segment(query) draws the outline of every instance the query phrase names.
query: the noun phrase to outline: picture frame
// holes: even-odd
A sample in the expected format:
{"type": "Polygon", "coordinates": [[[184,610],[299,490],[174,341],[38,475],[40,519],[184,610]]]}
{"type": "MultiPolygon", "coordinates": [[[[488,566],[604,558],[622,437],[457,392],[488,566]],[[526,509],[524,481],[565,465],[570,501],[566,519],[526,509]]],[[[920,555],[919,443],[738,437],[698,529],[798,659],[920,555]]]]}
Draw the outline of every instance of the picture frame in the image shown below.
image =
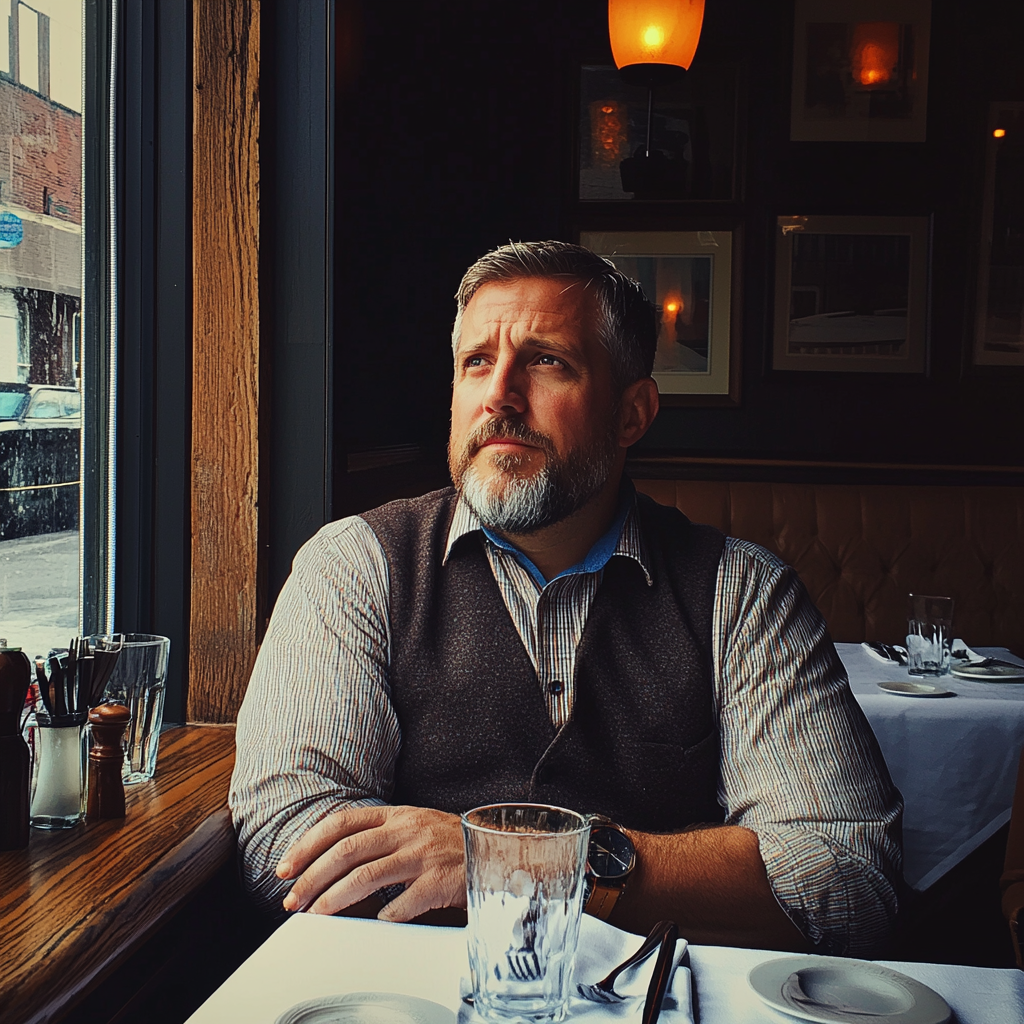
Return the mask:
{"type": "Polygon", "coordinates": [[[580,244],[611,260],[622,272],[639,281],[658,312],[659,336],[653,376],[658,385],[662,406],[739,406],[741,360],[740,275],[742,240],[739,224],[724,229],[647,231],[643,230],[580,230],[580,244]]]}
{"type": "Polygon", "coordinates": [[[926,138],[929,47],[931,0],[796,0],[795,11],[790,140],[794,141],[897,142],[924,142],[926,138]]]}
{"type": "Polygon", "coordinates": [[[1024,171],[1024,102],[991,102],[988,114],[981,230],[973,344],[973,363],[977,366],[1024,367],[1024,256],[1021,252],[1019,218],[1020,179],[1024,171]]]}
{"type": "Polygon", "coordinates": [[[773,341],[773,367],[777,370],[849,372],[925,373],[927,365],[930,218],[922,216],[779,216],[776,225],[776,268],[773,341]]]}
{"type": "Polygon", "coordinates": [[[742,89],[741,65],[737,62],[702,61],[694,65],[682,81],[657,87],[650,96],[646,87],[625,84],[614,65],[583,64],[580,69],[575,164],[576,199],[582,203],[635,203],[651,201],[729,202],[740,198],[740,112],[742,89]],[[640,159],[647,148],[648,99],[652,102],[650,150],[654,162],[640,159]]]}

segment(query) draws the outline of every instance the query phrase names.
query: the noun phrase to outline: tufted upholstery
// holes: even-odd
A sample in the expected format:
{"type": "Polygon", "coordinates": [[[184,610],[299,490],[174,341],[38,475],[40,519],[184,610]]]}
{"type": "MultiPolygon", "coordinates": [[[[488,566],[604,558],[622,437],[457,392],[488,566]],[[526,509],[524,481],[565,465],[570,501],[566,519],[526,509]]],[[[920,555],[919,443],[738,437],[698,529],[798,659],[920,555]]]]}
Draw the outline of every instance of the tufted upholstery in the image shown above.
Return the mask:
{"type": "Polygon", "coordinates": [[[1024,487],[843,485],[636,479],[637,488],[663,504],[675,505],[694,521],[711,524],[730,535],[762,544],[796,568],[837,641],[881,640],[894,643],[905,635],[908,592],[953,596],[955,603],[953,633],[973,645],[1001,645],[1024,654],[1024,487]]]}

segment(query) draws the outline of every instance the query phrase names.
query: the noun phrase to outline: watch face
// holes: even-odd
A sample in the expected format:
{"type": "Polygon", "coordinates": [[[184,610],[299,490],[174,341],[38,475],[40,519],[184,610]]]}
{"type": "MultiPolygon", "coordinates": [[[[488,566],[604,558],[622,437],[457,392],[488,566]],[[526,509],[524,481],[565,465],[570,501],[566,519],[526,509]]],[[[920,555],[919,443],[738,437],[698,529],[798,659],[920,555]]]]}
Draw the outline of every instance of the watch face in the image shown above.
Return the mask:
{"type": "Polygon", "coordinates": [[[590,873],[601,879],[610,879],[619,878],[627,874],[631,869],[635,854],[632,842],[625,834],[616,829],[605,826],[595,826],[591,832],[588,855],[588,868],[590,873]]]}

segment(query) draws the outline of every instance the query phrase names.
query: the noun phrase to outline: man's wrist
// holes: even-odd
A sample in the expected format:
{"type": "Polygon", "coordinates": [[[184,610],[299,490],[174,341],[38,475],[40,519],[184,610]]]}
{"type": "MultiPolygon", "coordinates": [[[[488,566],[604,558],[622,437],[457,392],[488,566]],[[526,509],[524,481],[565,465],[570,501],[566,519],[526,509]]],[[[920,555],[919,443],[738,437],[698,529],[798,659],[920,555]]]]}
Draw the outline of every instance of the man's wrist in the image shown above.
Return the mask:
{"type": "Polygon", "coordinates": [[[591,831],[588,847],[584,911],[602,920],[609,918],[635,869],[637,860],[635,844],[625,829],[606,817],[593,815],[591,819],[591,831]]]}

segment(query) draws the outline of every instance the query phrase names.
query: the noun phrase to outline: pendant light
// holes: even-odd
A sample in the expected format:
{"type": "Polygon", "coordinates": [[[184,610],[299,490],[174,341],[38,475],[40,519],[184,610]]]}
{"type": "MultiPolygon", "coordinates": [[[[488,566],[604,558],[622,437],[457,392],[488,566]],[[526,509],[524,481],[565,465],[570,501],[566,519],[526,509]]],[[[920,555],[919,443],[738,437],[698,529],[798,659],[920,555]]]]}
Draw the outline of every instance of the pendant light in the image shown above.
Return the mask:
{"type": "Polygon", "coordinates": [[[651,149],[654,88],[682,80],[693,61],[702,28],[705,0],[609,0],[608,9],[609,35],[613,57],[621,77],[627,84],[646,87],[648,92],[646,145],[620,164],[623,191],[634,193],[636,198],[676,198],[682,186],[681,169],[662,153],[651,149]]]}
{"type": "Polygon", "coordinates": [[[704,0],[609,0],[608,10],[609,34],[613,56],[617,67],[626,83],[651,87],[679,80],[692,63],[700,35],[704,11],[704,0]]]}

